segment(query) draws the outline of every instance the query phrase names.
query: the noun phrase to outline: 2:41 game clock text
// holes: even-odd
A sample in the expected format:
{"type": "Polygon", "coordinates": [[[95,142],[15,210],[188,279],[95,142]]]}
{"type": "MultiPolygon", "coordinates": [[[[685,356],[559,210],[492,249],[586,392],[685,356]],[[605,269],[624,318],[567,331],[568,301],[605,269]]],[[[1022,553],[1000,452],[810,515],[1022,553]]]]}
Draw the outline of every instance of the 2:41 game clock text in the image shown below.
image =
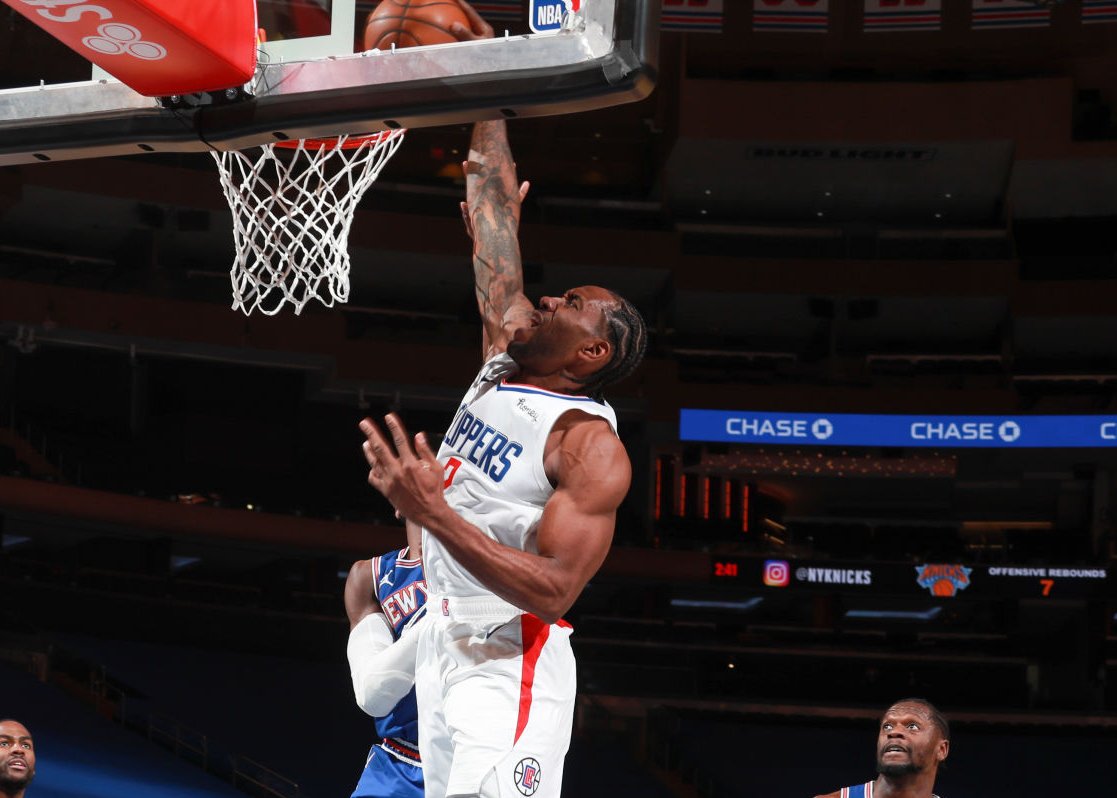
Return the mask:
{"type": "Polygon", "coordinates": [[[721,577],[735,578],[739,576],[739,565],[735,562],[726,562],[714,561],[714,577],[721,577]]]}

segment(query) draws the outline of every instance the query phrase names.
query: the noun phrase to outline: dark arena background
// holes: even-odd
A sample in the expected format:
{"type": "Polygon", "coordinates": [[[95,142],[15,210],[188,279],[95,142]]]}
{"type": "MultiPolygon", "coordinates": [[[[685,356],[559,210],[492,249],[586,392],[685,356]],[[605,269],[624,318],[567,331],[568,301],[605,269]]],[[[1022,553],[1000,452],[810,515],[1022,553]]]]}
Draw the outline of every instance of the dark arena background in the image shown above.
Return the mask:
{"type": "MultiPolygon", "coordinates": [[[[519,175],[532,181],[521,228],[527,293],[533,298],[592,281],[616,289],[637,304],[652,329],[647,363],[611,393],[635,472],[609,559],[571,612],[580,701],[563,794],[571,796],[812,796],[873,778],[877,718],[903,696],[929,698],[952,719],[952,753],[935,789],[947,798],[1112,794],[1117,768],[1117,4],[1101,0],[1015,5],[998,16],[981,0],[918,3],[664,2],[656,89],[647,100],[604,110],[510,122],[519,175]]],[[[390,507],[367,485],[358,419],[397,409],[411,428],[441,435],[479,362],[481,332],[458,205],[469,127],[414,129],[359,207],[350,238],[353,289],[349,304],[265,318],[230,311],[231,218],[208,154],[155,154],[0,167],[0,716],[21,719],[34,733],[40,764],[28,797],[349,796],[375,731],[351,698],[341,589],[351,562],[404,544],[390,507]]],[[[89,63],[0,6],[0,89],[88,79],[89,63]]],[[[524,32],[524,3],[491,3],[495,27],[524,32]]],[[[260,0],[261,13],[283,15],[287,2],[260,0]]]]}

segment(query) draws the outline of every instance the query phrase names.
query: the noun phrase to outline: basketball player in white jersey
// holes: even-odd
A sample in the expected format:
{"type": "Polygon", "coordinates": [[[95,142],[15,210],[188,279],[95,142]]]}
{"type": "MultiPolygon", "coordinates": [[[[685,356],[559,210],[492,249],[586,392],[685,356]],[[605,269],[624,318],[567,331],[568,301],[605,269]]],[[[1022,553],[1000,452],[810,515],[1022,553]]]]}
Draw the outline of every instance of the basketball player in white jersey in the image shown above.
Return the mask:
{"type": "Polygon", "coordinates": [[[418,644],[416,683],[427,797],[559,798],[564,756],[569,745],[575,694],[575,666],[569,644],[570,626],[561,619],[604,560],[612,540],[616,511],[629,487],[632,467],[617,435],[615,413],[599,396],[603,387],[628,375],[640,361],[647,341],[644,323],[629,303],[605,288],[584,286],[533,304],[525,297],[517,236],[521,201],[528,186],[518,184],[503,121],[476,123],[467,165],[467,227],[472,234],[476,294],[483,319],[484,366],[466,394],[435,456],[422,432],[412,440],[397,415],[386,417],[387,435],[369,418],[361,422],[370,483],[386,496],[401,515],[424,526],[424,567],[430,594],[418,644]]]}
{"type": "Polygon", "coordinates": [[[827,795],[815,798],[937,798],[933,791],[938,769],[949,755],[950,733],[947,720],[929,701],[917,698],[901,699],[887,710],[881,720],[877,744],[877,762],[878,776],[874,781],[843,788],[827,795]]]}

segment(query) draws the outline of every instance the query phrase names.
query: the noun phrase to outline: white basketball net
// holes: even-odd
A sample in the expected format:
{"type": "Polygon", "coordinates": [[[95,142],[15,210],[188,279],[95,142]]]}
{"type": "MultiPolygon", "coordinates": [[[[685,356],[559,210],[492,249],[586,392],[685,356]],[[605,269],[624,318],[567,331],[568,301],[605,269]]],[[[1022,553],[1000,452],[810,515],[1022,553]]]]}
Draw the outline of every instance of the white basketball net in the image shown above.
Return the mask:
{"type": "Polygon", "coordinates": [[[350,261],[347,240],[357,204],[404,139],[405,130],[399,129],[369,136],[342,136],[335,140],[305,140],[286,147],[272,143],[242,151],[212,152],[220,173],[221,184],[233,215],[236,255],[231,271],[233,307],[249,315],[254,309],[271,316],[288,304],[299,314],[313,297],[328,307],[348,301],[350,261]]]}

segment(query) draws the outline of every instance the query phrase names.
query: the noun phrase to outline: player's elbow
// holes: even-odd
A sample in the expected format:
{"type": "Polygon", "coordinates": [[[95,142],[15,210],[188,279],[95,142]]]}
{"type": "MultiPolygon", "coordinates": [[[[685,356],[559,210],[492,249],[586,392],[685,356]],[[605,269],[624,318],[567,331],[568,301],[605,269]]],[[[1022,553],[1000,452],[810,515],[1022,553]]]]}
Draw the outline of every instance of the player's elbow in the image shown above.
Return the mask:
{"type": "Polygon", "coordinates": [[[537,618],[545,624],[550,625],[559,621],[566,611],[555,611],[544,609],[537,609],[533,613],[537,618]]]}
{"type": "Polygon", "coordinates": [[[560,620],[572,607],[581,590],[564,589],[560,586],[555,586],[550,590],[539,596],[533,612],[544,623],[551,624],[560,620]]]}
{"type": "Polygon", "coordinates": [[[413,670],[407,671],[389,667],[371,667],[353,672],[354,697],[357,704],[364,712],[374,717],[383,717],[391,711],[414,686],[413,670]]]}
{"type": "Polygon", "coordinates": [[[370,685],[355,686],[354,694],[357,705],[365,713],[375,718],[379,718],[388,714],[395,706],[397,702],[392,697],[387,695],[370,685]]]}

